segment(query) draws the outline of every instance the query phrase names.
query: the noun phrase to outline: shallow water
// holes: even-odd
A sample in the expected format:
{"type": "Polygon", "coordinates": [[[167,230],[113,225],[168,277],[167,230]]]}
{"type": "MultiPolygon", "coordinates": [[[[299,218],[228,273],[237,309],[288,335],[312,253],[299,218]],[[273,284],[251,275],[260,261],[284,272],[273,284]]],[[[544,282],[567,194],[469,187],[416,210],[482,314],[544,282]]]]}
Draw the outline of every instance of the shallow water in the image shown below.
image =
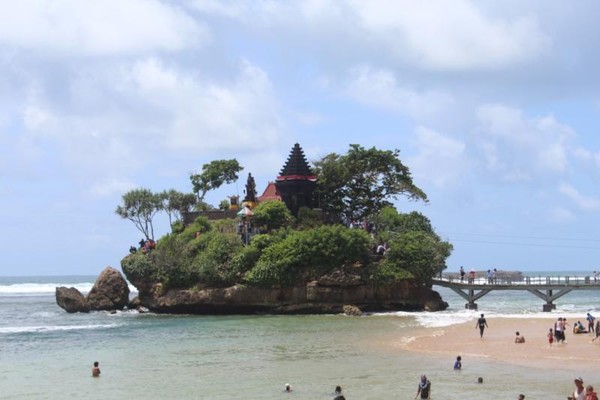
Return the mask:
{"type": "MultiPolygon", "coordinates": [[[[113,314],[98,312],[87,314],[67,314],[55,304],[54,295],[40,290],[20,293],[4,289],[0,279],[0,398],[5,399],[55,399],[59,398],[148,399],[278,399],[292,397],[296,399],[332,399],[335,385],[342,385],[347,399],[414,398],[420,373],[427,373],[433,384],[432,397],[436,399],[456,399],[473,398],[514,399],[518,393],[525,392],[528,399],[564,399],[571,389],[573,379],[556,368],[540,369],[509,366],[491,360],[463,358],[463,372],[452,371],[454,357],[413,353],[402,349],[397,343],[408,340],[427,326],[442,326],[474,318],[476,313],[462,309],[463,300],[444,313],[384,314],[357,318],[337,315],[319,316],[168,316],[128,312],[113,314]],[[91,378],[91,367],[94,360],[99,360],[102,373],[100,378],[91,378]],[[294,390],[290,395],[283,392],[284,383],[290,383],[294,390]],[[475,383],[479,376],[485,377],[482,385],[475,383]]],[[[591,307],[595,301],[595,291],[591,301],[573,297],[568,304],[582,309],[591,307]]],[[[505,304],[499,309],[485,308],[491,313],[499,313],[509,307],[505,304]]],[[[598,377],[598,371],[582,371],[580,375],[598,377]]],[[[531,296],[531,304],[539,303],[539,299],[531,296]]]]}

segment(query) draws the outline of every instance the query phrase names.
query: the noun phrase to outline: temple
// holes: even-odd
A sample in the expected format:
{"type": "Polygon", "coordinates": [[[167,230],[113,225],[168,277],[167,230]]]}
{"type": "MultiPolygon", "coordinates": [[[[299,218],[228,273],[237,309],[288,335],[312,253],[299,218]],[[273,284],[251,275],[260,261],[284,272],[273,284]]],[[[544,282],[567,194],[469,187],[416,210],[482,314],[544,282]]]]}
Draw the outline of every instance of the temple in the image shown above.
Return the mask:
{"type": "Polygon", "coordinates": [[[317,178],[312,172],[300,145],[296,143],[293,147],[275,182],[269,182],[262,195],[257,197],[255,179],[249,172],[246,182],[243,201],[239,205],[239,195],[229,196],[230,208],[216,210],[192,211],[182,213],[183,221],[186,226],[192,223],[199,216],[205,216],[210,220],[239,217],[238,210],[247,207],[252,210],[258,203],[269,201],[283,201],[292,214],[297,217],[299,209],[303,207],[313,208],[313,194],[316,186],[317,178]]]}
{"type": "Polygon", "coordinates": [[[297,216],[298,212],[301,207],[313,208],[313,193],[316,186],[316,177],[311,171],[302,149],[297,142],[293,148],[287,160],[275,182],[276,191],[293,215],[297,216]]]}

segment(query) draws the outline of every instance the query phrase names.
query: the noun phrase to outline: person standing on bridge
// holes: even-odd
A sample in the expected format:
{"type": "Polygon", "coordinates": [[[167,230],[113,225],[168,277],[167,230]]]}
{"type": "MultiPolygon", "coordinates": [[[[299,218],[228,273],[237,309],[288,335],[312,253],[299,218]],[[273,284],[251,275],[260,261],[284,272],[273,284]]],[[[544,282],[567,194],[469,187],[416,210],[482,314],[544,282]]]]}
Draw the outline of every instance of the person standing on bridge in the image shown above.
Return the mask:
{"type": "Polygon", "coordinates": [[[465,271],[463,267],[464,266],[461,266],[459,271],[460,277],[460,282],[463,283],[464,281],[465,271]]]}
{"type": "Polygon", "coordinates": [[[479,328],[480,332],[480,338],[482,338],[483,337],[484,329],[489,326],[488,325],[483,313],[482,313],[480,318],[477,321],[476,325],[476,329],[479,328]]]}

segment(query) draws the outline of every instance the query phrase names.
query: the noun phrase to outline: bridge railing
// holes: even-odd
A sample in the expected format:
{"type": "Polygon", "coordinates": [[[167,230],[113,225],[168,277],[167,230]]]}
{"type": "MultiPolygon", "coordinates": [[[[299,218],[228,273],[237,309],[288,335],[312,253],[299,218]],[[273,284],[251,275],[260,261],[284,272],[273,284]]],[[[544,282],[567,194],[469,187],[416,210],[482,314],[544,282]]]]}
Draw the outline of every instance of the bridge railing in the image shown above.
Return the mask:
{"type": "Polygon", "coordinates": [[[600,277],[592,276],[523,276],[517,279],[510,277],[498,277],[490,279],[486,277],[478,277],[471,279],[465,277],[462,282],[459,277],[453,276],[443,276],[435,278],[436,280],[445,281],[453,283],[475,284],[480,285],[488,284],[505,285],[523,285],[527,286],[538,285],[600,285],[600,277]]]}

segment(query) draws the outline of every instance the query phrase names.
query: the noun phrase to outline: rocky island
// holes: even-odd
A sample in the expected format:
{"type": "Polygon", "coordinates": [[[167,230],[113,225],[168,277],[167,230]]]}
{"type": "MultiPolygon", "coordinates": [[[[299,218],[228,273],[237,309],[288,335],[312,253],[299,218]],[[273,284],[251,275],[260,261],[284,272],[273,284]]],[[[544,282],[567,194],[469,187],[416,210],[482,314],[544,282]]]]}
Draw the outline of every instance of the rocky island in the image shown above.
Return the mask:
{"type": "MultiPolygon", "coordinates": [[[[121,217],[133,221],[146,237],[120,263],[127,280],[139,290],[134,306],[142,306],[156,313],[227,314],[269,313],[276,314],[338,313],[359,314],[363,311],[439,311],[448,306],[431,287],[431,279],[443,271],[453,246],[439,238],[428,219],[418,212],[399,213],[388,200],[400,194],[415,200],[427,201],[426,195],[414,185],[408,169],[398,159],[399,150],[385,151],[352,145],[347,155],[330,154],[310,167],[297,143],[276,180],[268,184],[262,196],[257,196],[254,179],[249,173],[244,198],[240,205],[235,195],[218,211],[201,202],[207,190],[237,177],[240,168],[236,160],[220,160],[204,165],[204,173],[190,176],[196,195],[189,196],[172,191],[154,194],[146,189],[135,190],[123,196],[123,204],[115,210],[121,217]],[[154,242],[150,217],[160,209],[179,217],[172,225],[172,232],[154,242]]],[[[104,294],[100,302],[96,285],[86,298],[64,288],[57,288],[57,302],[63,309],[79,311],[125,307],[122,297],[104,294]]]]}

